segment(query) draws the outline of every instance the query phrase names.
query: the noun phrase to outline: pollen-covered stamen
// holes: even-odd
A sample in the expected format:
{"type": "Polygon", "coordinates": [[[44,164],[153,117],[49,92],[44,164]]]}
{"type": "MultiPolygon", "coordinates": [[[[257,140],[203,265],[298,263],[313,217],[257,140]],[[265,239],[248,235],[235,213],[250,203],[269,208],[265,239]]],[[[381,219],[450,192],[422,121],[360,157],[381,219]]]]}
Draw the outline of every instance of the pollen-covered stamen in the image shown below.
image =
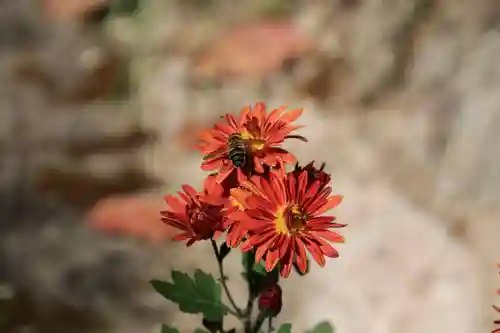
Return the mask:
{"type": "Polygon", "coordinates": [[[249,148],[254,152],[260,151],[264,149],[265,147],[265,140],[262,140],[257,139],[253,140],[250,140],[248,144],[249,148]]]}
{"type": "Polygon", "coordinates": [[[200,235],[202,239],[210,239],[213,235],[213,233],[217,226],[222,223],[222,213],[220,207],[208,204],[202,203],[200,207],[192,208],[188,213],[190,223],[191,227],[195,234],[200,235]]]}
{"type": "Polygon", "coordinates": [[[244,140],[246,146],[250,151],[255,152],[259,151],[264,149],[266,141],[260,138],[255,134],[252,134],[250,131],[246,130],[240,133],[242,140],[244,140]]]}
{"type": "Polygon", "coordinates": [[[232,207],[233,207],[238,210],[244,210],[242,203],[240,203],[237,199],[232,196],[229,196],[229,201],[232,207]]]}
{"type": "Polygon", "coordinates": [[[287,235],[294,234],[303,230],[307,223],[308,218],[306,213],[302,211],[301,207],[298,205],[290,205],[283,208],[278,209],[276,216],[276,230],[280,233],[287,235]]]}

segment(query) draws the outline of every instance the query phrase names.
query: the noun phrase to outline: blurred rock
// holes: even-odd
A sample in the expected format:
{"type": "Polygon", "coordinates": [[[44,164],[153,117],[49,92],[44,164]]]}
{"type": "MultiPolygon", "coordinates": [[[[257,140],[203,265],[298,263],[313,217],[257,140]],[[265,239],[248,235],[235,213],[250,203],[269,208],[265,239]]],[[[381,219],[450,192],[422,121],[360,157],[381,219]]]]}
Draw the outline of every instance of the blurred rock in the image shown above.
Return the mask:
{"type": "MultiPolygon", "coordinates": [[[[115,80],[123,80],[119,50],[102,31],[84,22],[76,24],[66,19],[48,20],[42,14],[42,9],[36,1],[18,0],[2,2],[0,42],[0,146],[2,157],[0,165],[0,280],[11,285],[21,304],[13,309],[13,331],[48,332],[86,332],[106,329],[111,331],[119,325],[131,325],[139,331],[148,332],[165,317],[166,306],[152,290],[148,282],[154,274],[165,274],[162,251],[136,239],[112,237],[91,230],[83,214],[100,199],[110,195],[151,189],[157,183],[144,169],[141,151],[154,136],[142,128],[139,114],[127,94],[117,95],[112,93],[115,80]]],[[[75,7],[61,16],[68,18],[80,11],[75,7]]],[[[78,1],[67,5],[91,5],[78,1]]]]}
{"type": "Polygon", "coordinates": [[[163,244],[171,239],[175,233],[173,229],[161,221],[161,216],[160,211],[166,210],[166,204],[160,198],[136,197],[132,196],[124,197],[108,197],[98,202],[88,215],[88,220],[92,228],[110,234],[124,235],[136,238],[144,239],[154,244],[163,244]]]}
{"type": "Polygon", "coordinates": [[[154,133],[148,132],[137,127],[136,129],[132,129],[124,133],[120,136],[112,136],[101,138],[83,138],[78,141],[69,143],[67,149],[68,154],[72,156],[79,157],[99,152],[108,152],[125,151],[131,148],[137,148],[151,142],[155,135],[154,133]]]}
{"type": "Polygon", "coordinates": [[[300,58],[313,47],[312,42],[300,33],[292,22],[285,21],[277,23],[271,21],[255,23],[242,26],[237,26],[221,34],[215,41],[210,41],[205,50],[202,50],[199,58],[195,60],[195,74],[204,77],[229,77],[233,76],[248,77],[263,77],[280,69],[286,60],[300,58]]]}
{"type": "Polygon", "coordinates": [[[178,147],[183,150],[192,150],[195,145],[199,144],[199,133],[207,128],[207,126],[212,125],[201,122],[196,121],[192,121],[188,121],[183,124],[180,128],[180,130],[173,134],[173,140],[178,147]]]}
{"type": "Polygon", "coordinates": [[[493,185],[499,182],[494,171],[500,167],[497,149],[492,144],[498,141],[495,129],[498,116],[496,91],[500,85],[496,72],[499,35],[496,29],[500,21],[495,21],[496,3],[488,0],[477,2],[463,0],[460,4],[443,0],[439,1],[405,1],[390,3],[371,1],[362,2],[342,21],[349,29],[339,30],[340,39],[350,42],[340,44],[340,54],[349,65],[348,72],[340,84],[350,86],[347,90],[352,100],[365,103],[367,110],[378,110],[366,120],[368,137],[374,143],[378,143],[383,155],[381,159],[384,166],[403,188],[422,198],[421,203],[456,216],[500,203],[500,191],[493,185]]]}
{"type": "Polygon", "coordinates": [[[24,305],[20,308],[14,308],[11,320],[15,320],[19,324],[32,326],[35,332],[86,332],[105,327],[111,328],[118,324],[122,325],[128,320],[149,329],[164,317],[164,303],[157,303],[160,299],[151,289],[148,282],[153,275],[166,273],[155,262],[166,260],[162,254],[145,243],[134,242],[126,239],[112,239],[90,231],[86,226],[87,222],[77,213],[58,201],[50,199],[32,189],[30,196],[12,206],[6,206],[14,192],[10,189],[0,196],[1,216],[8,218],[0,223],[2,238],[0,245],[0,280],[9,282],[24,305]],[[13,207],[22,209],[14,212],[13,207]]]}
{"type": "Polygon", "coordinates": [[[312,98],[316,101],[324,104],[332,101],[332,98],[342,94],[343,85],[346,81],[346,77],[348,73],[346,61],[341,58],[336,58],[320,52],[315,53],[315,54],[304,59],[297,65],[293,74],[295,86],[302,97],[307,98],[312,98]]]}
{"type": "Polygon", "coordinates": [[[80,20],[84,18],[88,13],[96,10],[104,6],[108,6],[111,2],[111,0],[42,0],[41,3],[43,7],[45,14],[49,19],[58,21],[59,20],[65,21],[80,20]]]}
{"type": "Polygon", "coordinates": [[[26,47],[38,43],[40,39],[44,37],[45,31],[44,21],[40,19],[40,10],[38,2],[31,0],[17,0],[15,1],[2,1],[0,5],[0,47],[5,53],[5,49],[9,47],[26,47]]]}
{"type": "Polygon", "coordinates": [[[121,193],[130,193],[145,188],[152,187],[159,183],[154,180],[146,177],[142,171],[130,169],[130,170],[125,169],[118,173],[114,173],[105,177],[97,177],[88,172],[74,172],[64,171],[52,168],[47,168],[42,171],[38,178],[37,184],[39,189],[48,195],[54,196],[71,206],[85,209],[92,206],[99,199],[112,194],[121,193]]]}
{"type": "Polygon", "coordinates": [[[93,31],[82,28],[63,25],[49,34],[50,38],[46,42],[43,48],[39,48],[25,52],[20,52],[12,65],[12,69],[17,79],[37,86],[43,89],[47,96],[56,101],[68,103],[80,103],[110,95],[117,92],[116,78],[119,70],[124,70],[122,63],[123,59],[119,56],[116,45],[112,43],[93,31]]]}

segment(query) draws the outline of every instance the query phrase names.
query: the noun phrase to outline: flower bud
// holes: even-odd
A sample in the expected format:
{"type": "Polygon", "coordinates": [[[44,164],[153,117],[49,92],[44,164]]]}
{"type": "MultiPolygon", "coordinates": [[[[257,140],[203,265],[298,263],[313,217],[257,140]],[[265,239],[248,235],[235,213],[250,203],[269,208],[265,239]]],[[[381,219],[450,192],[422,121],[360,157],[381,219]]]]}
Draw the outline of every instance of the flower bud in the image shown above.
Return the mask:
{"type": "Polygon", "coordinates": [[[308,174],[308,186],[312,185],[314,182],[319,181],[322,188],[330,182],[331,178],[330,174],[324,171],[325,163],[321,164],[320,168],[315,167],[315,161],[313,161],[308,164],[304,166],[295,165],[295,169],[292,172],[298,175],[305,170],[308,174]]]}
{"type": "Polygon", "coordinates": [[[277,316],[280,312],[282,308],[282,290],[278,284],[273,285],[264,289],[261,293],[259,297],[259,309],[262,311],[266,311],[269,315],[273,316],[277,316]]]}

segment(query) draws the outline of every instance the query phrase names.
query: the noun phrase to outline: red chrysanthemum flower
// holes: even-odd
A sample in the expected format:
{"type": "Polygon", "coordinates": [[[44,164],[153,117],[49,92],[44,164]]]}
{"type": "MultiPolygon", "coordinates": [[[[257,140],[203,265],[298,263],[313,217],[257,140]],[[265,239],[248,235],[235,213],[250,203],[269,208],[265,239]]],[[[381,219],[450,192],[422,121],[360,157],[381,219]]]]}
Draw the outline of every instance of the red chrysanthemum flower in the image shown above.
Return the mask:
{"type": "Polygon", "coordinates": [[[183,192],[178,192],[178,197],[171,195],[166,195],[165,200],[169,206],[167,210],[161,212],[163,221],[167,224],[181,230],[183,232],[175,236],[173,240],[188,240],[187,246],[190,246],[197,241],[215,238],[223,232],[226,216],[224,209],[226,201],[222,196],[223,190],[222,186],[216,183],[214,176],[210,176],[206,179],[204,188],[202,192],[198,192],[189,185],[182,185],[183,192]]]}
{"type": "Polygon", "coordinates": [[[243,108],[238,116],[228,114],[223,117],[225,121],[217,124],[211,129],[203,131],[200,135],[200,143],[198,148],[205,157],[202,166],[202,170],[211,170],[220,169],[216,181],[221,182],[237,169],[239,176],[252,172],[263,173],[265,166],[276,166],[281,164],[296,163],[296,158],[291,153],[279,147],[287,138],[296,138],[307,142],[304,137],[290,134],[303,126],[290,124],[302,114],[303,109],[295,109],[285,113],[286,107],[281,107],[273,110],[268,114],[264,103],[259,102],[252,108],[248,106],[243,108]]]}
{"type": "Polygon", "coordinates": [[[343,242],[344,238],[339,234],[329,229],[338,228],[346,225],[335,223],[335,216],[320,216],[325,212],[337,206],[343,200],[341,195],[331,195],[331,187],[319,180],[310,183],[307,169],[297,174],[292,172],[283,177],[277,172],[271,172],[268,180],[257,175],[243,183],[243,187],[250,191],[251,195],[241,199],[240,191],[232,191],[233,196],[242,204],[244,210],[229,213],[229,219],[240,222],[248,232],[247,238],[241,246],[243,251],[248,251],[253,248],[257,249],[255,256],[257,263],[265,258],[265,267],[268,272],[272,271],[275,266],[280,262],[280,272],[283,277],[288,277],[295,260],[300,271],[305,273],[307,268],[306,248],[320,266],[325,266],[325,257],[338,257],[338,252],[327,242],[343,242]]]}

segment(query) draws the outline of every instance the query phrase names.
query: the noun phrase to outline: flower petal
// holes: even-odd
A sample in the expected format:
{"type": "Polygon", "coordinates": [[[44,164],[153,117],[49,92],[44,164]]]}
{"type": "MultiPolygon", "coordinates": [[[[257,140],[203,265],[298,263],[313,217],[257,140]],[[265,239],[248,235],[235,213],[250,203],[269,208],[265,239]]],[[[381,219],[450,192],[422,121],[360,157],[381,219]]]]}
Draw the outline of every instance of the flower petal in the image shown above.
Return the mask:
{"type": "Polygon", "coordinates": [[[222,167],[216,177],[216,182],[220,184],[221,183],[234,171],[234,167],[233,166],[226,165],[222,167]]]}
{"type": "Polygon", "coordinates": [[[267,272],[271,272],[279,261],[279,251],[277,250],[273,250],[275,251],[268,251],[266,256],[265,267],[265,268],[267,272]]]}
{"type": "Polygon", "coordinates": [[[184,203],[176,197],[171,195],[168,195],[164,198],[167,204],[170,208],[170,211],[175,212],[184,212],[186,205],[186,203],[184,203]]]}
{"type": "Polygon", "coordinates": [[[336,232],[330,231],[317,231],[313,233],[315,234],[315,235],[323,238],[331,242],[340,243],[344,243],[345,240],[343,236],[336,232]]]}
{"type": "Polygon", "coordinates": [[[343,198],[343,196],[341,195],[336,195],[329,197],[327,202],[323,205],[317,210],[316,209],[316,214],[321,214],[325,212],[338,206],[341,202],[343,198]]]}
{"type": "Polygon", "coordinates": [[[298,238],[297,237],[295,246],[296,258],[296,262],[300,272],[304,274],[307,272],[307,257],[304,244],[300,238],[298,238]]]}
{"type": "Polygon", "coordinates": [[[296,120],[301,116],[303,112],[303,108],[300,108],[296,109],[289,111],[279,118],[280,121],[282,121],[286,123],[290,123],[296,120]]]}
{"type": "Polygon", "coordinates": [[[320,247],[315,243],[309,241],[305,243],[305,245],[311,254],[314,259],[318,264],[320,267],[324,267],[325,263],[325,260],[324,255],[320,247]]]}

